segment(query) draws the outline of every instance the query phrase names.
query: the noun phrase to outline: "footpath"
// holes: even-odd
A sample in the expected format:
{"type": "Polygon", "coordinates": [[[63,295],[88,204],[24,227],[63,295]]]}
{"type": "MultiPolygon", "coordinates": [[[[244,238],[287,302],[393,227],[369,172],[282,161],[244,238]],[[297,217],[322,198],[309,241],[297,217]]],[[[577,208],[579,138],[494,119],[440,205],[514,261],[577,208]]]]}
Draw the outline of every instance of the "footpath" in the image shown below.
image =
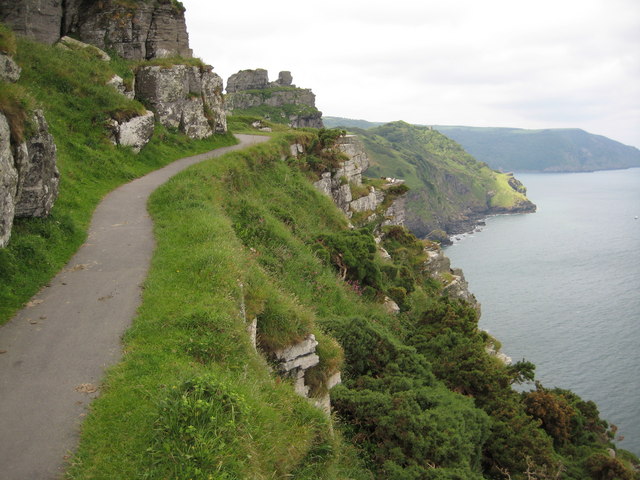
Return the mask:
{"type": "Polygon", "coordinates": [[[91,400],[99,395],[99,385],[106,369],[121,358],[121,337],[132,321],[141,302],[141,288],[147,274],[154,248],[152,222],[146,210],[147,199],[154,190],[178,172],[194,164],[269,139],[261,136],[237,135],[239,144],[179,160],[116,189],[105,197],[95,211],[86,242],[51,282],[29,301],[13,319],[0,328],[0,381],[0,480],[48,480],[60,477],[64,471],[65,461],[77,446],[81,424],[91,400]]]}

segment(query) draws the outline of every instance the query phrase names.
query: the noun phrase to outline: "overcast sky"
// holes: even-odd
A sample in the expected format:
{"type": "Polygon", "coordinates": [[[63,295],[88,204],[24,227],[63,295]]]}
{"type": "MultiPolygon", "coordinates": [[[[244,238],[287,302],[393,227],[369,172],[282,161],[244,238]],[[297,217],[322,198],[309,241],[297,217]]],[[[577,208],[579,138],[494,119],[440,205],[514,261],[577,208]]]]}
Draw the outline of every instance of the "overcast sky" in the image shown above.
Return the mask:
{"type": "Polygon", "coordinates": [[[241,1],[183,0],[193,54],[208,62],[224,80],[241,69],[266,68],[274,81],[280,70],[291,70],[296,86],[312,89],[316,95],[316,106],[326,115],[378,121],[404,120],[410,123],[531,128],[581,128],[640,148],[640,0],[322,0],[245,0],[241,1]]]}

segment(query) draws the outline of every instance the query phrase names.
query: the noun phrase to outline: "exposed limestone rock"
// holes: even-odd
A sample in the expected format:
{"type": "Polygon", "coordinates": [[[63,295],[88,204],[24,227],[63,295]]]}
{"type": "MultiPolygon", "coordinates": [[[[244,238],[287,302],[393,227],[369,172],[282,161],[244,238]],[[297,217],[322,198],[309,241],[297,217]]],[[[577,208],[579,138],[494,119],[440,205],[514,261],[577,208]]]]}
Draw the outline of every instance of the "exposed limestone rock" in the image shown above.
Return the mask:
{"type": "Polygon", "coordinates": [[[401,226],[404,225],[406,218],[406,199],[403,195],[393,201],[389,207],[384,213],[385,220],[382,222],[382,226],[395,225],[401,226]]]}
{"type": "Polygon", "coordinates": [[[60,36],[63,14],[63,0],[0,0],[0,21],[13,29],[15,33],[32,38],[43,43],[52,44],[57,41],[60,36]]]}
{"type": "Polygon", "coordinates": [[[243,70],[231,75],[227,81],[227,85],[226,89],[227,93],[234,93],[240,91],[260,89],[266,88],[269,86],[268,73],[266,69],[257,69],[253,70],[243,70]]]}
{"type": "Polygon", "coordinates": [[[111,58],[108,54],[99,48],[93,45],[88,44],[67,36],[63,36],[56,44],[56,47],[62,48],[68,50],[89,50],[96,57],[106,62],[110,62],[111,58]]]}
{"type": "Polygon", "coordinates": [[[254,350],[257,350],[257,318],[255,318],[249,322],[248,323],[246,327],[246,330],[250,338],[251,345],[253,346],[254,350]]]}
{"type": "Polygon", "coordinates": [[[400,312],[400,308],[396,302],[390,298],[386,296],[385,296],[383,304],[383,306],[386,312],[392,314],[397,314],[400,312]]]}
{"type": "Polygon", "coordinates": [[[152,107],[159,122],[168,127],[178,128],[192,138],[204,138],[209,136],[213,133],[225,133],[227,128],[222,96],[222,79],[209,68],[203,69],[194,66],[180,65],[175,65],[169,68],[157,66],[144,66],[139,68],[136,74],[135,91],[136,98],[142,100],[152,107]]]}
{"type": "MultiPolygon", "coordinates": [[[[339,138],[336,144],[336,148],[348,157],[347,161],[342,162],[334,172],[322,172],[320,179],[313,184],[319,191],[332,198],[335,204],[351,219],[354,212],[371,212],[373,221],[377,209],[382,205],[386,197],[384,189],[403,184],[403,180],[389,178],[381,190],[370,186],[368,194],[353,200],[350,185],[362,186],[362,174],[369,166],[369,159],[362,143],[356,136],[348,135],[339,138]]],[[[405,201],[403,197],[398,197],[383,213],[382,225],[403,225],[405,218],[405,201]]]]}
{"type": "Polygon", "coordinates": [[[0,81],[15,82],[20,78],[21,69],[11,57],[0,52],[0,81]]]}
{"type": "Polygon", "coordinates": [[[147,144],[153,135],[155,120],[153,112],[147,111],[142,115],[134,117],[132,119],[119,123],[113,120],[112,125],[113,136],[112,140],[114,144],[130,147],[137,153],[147,144]]]}
{"type": "Polygon", "coordinates": [[[18,181],[18,173],[15,167],[9,139],[10,135],[9,125],[5,116],[0,111],[0,248],[5,247],[9,243],[15,210],[15,199],[18,181]]]}
{"type": "Polygon", "coordinates": [[[0,248],[5,247],[9,241],[14,217],[36,216],[41,217],[48,215],[58,194],[59,173],[56,167],[56,149],[53,137],[49,134],[47,124],[41,111],[35,111],[32,115],[32,122],[35,127],[35,133],[27,140],[17,145],[11,145],[9,124],[5,116],[0,112],[0,248]]]}
{"type": "Polygon", "coordinates": [[[442,283],[443,285],[443,292],[450,297],[466,301],[470,304],[480,313],[480,305],[475,296],[469,291],[468,284],[461,269],[452,269],[450,265],[450,259],[444,255],[444,253],[440,247],[434,245],[425,249],[428,258],[423,265],[423,272],[442,283]]]}
{"type": "Polygon", "coordinates": [[[48,125],[41,110],[36,110],[33,114],[32,121],[36,131],[25,143],[23,148],[17,149],[20,153],[16,157],[21,157],[15,161],[18,166],[19,180],[16,198],[15,217],[45,217],[49,214],[58,195],[59,173],[56,164],[56,146],[53,138],[48,129],[48,125]]]}
{"type": "Polygon", "coordinates": [[[319,357],[314,353],[318,343],[312,333],[305,340],[284,349],[276,351],[275,355],[279,362],[279,367],[284,373],[299,368],[305,370],[319,363],[319,357]]]}

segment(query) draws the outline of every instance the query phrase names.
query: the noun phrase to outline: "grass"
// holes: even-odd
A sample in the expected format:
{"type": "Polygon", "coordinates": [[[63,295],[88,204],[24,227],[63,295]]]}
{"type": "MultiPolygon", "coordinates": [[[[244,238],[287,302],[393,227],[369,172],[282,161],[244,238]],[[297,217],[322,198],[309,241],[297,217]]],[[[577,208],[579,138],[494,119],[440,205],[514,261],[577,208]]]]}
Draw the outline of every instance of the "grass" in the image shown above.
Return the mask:
{"type": "Polygon", "coordinates": [[[103,84],[117,71],[123,72],[124,63],[117,59],[109,63],[74,52],[65,51],[25,40],[18,39],[16,60],[23,70],[18,85],[4,85],[0,94],[0,108],[6,108],[2,98],[18,98],[17,106],[25,105],[25,99],[30,99],[28,108],[42,107],[57,145],[58,165],[61,174],[60,193],[50,217],[43,219],[16,219],[9,245],[0,252],[0,324],[4,323],[63,266],[84,240],[93,210],[104,195],[118,186],[182,157],[235,143],[231,135],[217,136],[194,142],[185,136],[157,125],[151,142],[137,155],[127,148],[112,146],[108,136],[107,121],[118,113],[141,110],[142,106],[137,102],[129,100],[103,84]]]}
{"type": "Polygon", "coordinates": [[[289,381],[271,374],[265,362],[271,350],[287,345],[313,331],[323,346],[317,350],[322,360],[313,376],[314,393],[322,395],[322,382],[341,367],[342,349],[324,333],[316,318],[323,309],[311,306],[321,297],[325,308],[361,310],[363,304],[346,291],[330,268],[319,263],[303,240],[326,228],[345,228],[346,221],[304,178],[279,160],[288,143],[276,140],[244,152],[233,153],[186,170],[155,191],[150,200],[157,246],[145,287],[142,307],[125,339],[123,362],[109,372],[100,398],[93,405],[92,412],[84,426],[81,444],[67,478],[133,478],[145,471],[145,478],[295,478],[300,479],[369,478],[355,453],[332,428],[330,419],[295,393],[289,381]],[[258,317],[259,343],[266,356],[259,355],[249,343],[245,318],[258,317]],[[300,275],[316,279],[302,284],[300,275]],[[284,172],[289,172],[288,182],[282,182],[284,172]],[[321,213],[331,207],[329,216],[321,213]]]}

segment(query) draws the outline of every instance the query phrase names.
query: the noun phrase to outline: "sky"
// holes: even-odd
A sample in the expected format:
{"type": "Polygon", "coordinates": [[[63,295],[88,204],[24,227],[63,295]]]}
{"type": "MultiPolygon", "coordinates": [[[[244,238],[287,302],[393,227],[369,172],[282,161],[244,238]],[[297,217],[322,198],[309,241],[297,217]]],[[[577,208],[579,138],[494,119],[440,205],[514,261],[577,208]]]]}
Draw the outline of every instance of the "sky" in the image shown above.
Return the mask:
{"type": "Polygon", "coordinates": [[[314,90],[317,106],[325,115],[384,122],[398,120],[427,125],[456,125],[528,128],[579,128],[640,148],[640,0],[318,0],[245,0],[239,1],[183,0],[192,50],[224,79],[243,69],[267,68],[271,80],[276,80],[280,70],[292,71],[294,85],[314,90]]]}

